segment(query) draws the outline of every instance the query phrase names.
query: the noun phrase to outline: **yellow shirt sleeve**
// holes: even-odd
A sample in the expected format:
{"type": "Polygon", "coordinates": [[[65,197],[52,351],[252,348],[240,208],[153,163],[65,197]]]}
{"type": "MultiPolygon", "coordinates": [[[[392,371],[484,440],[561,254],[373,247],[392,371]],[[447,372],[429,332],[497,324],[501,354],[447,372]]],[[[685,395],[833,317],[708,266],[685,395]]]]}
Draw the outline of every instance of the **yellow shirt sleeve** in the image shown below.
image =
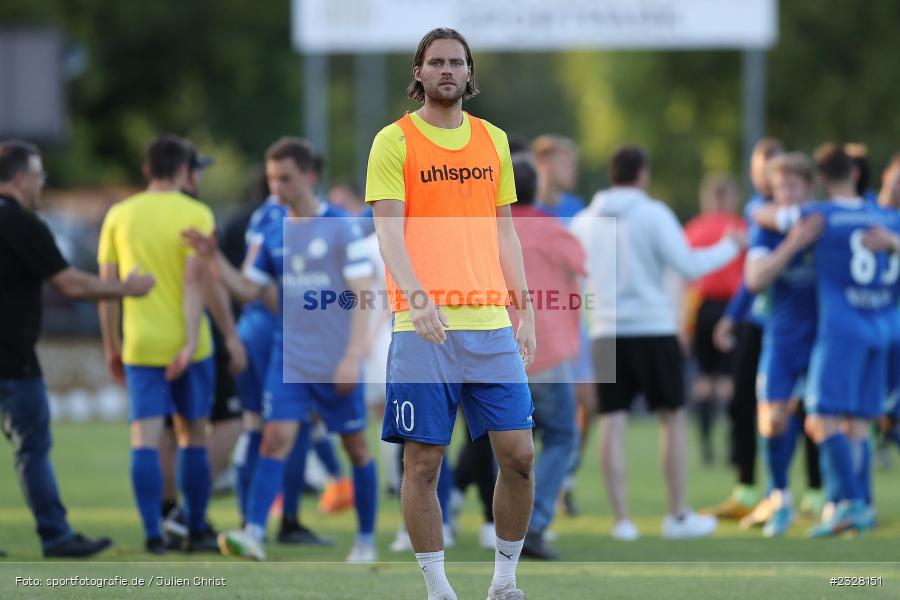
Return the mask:
{"type": "Polygon", "coordinates": [[[491,138],[497,151],[500,162],[500,176],[498,188],[498,197],[495,204],[498,206],[508,205],[517,201],[513,170],[507,135],[505,132],[487,121],[481,120],[491,138]]]}
{"type": "Polygon", "coordinates": [[[406,197],[404,175],[404,166],[406,155],[406,145],[402,130],[395,122],[382,129],[374,138],[368,161],[365,198],[366,202],[389,199],[405,201],[406,197]]]}
{"type": "Polygon", "coordinates": [[[104,219],[101,229],[99,240],[97,260],[99,265],[108,264],[118,264],[118,255],[115,248],[114,237],[116,206],[112,206],[108,211],[104,219]]]}

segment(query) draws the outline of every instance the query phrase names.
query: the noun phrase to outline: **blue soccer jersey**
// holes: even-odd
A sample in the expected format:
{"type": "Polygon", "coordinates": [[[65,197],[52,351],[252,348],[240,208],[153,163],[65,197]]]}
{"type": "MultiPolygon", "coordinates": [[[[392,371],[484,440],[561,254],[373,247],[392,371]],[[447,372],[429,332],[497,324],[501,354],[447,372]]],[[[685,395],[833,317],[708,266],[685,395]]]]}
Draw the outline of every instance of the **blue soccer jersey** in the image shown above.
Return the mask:
{"type": "MultiPolygon", "coordinates": [[[[267,228],[271,222],[280,223],[287,215],[287,209],[285,205],[281,204],[275,196],[271,196],[254,211],[248,223],[245,235],[245,243],[248,250],[261,240],[261,232],[267,228]]],[[[242,310],[242,314],[260,312],[271,313],[261,300],[254,300],[246,305],[242,310]]],[[[275,321],[273,315],[267,326],[272,327],[275,321]]],[[[255,322],[262,322],[256,319],[255,322]]]]}
{"type": "MultiPolygon", "coordinates": [[[[816,331],[816,306],[815,275],[812,252],[808,250],[795,255],[769,288],[764,296],[767,300],[768,316],[765,326],[758,376],[758,397],[770,401],[783,401],[803,395],[802,386],[807,369],[816,331]]],[[[749,258],[765,256],[775,249],[785,237],[781,234],[756,228],[750,244],[749,258]]]]}
{"type": "Polygon", "coordinates": [[[818,335],[811,360],[807,405],[812,414],[848,415],[860,418],[871,418],[879,415],[886,392],[888,333],[884,316],[896,307],[896,289],[900,268],[900,260],[885,253],[873,253],[864,246],[863,238],[867,229],[878,226],[897,231],[896,216],[858,199],[807,204],[801,209],[801,215],[820,214],[825,220],[824,232],[814,247],[818,308],[818,335]]]}
{"type": "Polygon", "coordinates": [[[331,382],[336,367],[344,355],[349,340],[352,314],[359,300],[348,288],[348,280],[371,276],[372,268],[358,225],[346,216],[345,212],[322,203],[315,218],[305,219],[288,218],[282,223],[272,222],[263,229],[260,250],[247,276],[261,285],[277,281],[281,300],[281,310],[273,341],[273,356],[280,353],[283,360],[285,381],[299,383],[331,382]]]}

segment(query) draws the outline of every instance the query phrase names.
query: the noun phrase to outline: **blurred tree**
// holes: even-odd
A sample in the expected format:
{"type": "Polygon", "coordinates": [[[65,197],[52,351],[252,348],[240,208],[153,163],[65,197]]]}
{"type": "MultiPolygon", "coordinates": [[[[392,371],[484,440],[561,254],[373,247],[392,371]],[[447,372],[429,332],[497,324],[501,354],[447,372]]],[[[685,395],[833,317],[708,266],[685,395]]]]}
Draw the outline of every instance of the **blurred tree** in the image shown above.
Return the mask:
{"type": "MultiPolygon", "coordinates": [[[[267,144],[284,133],[301,133],[302,61],[290,45],[290,1],[207,0],[146,2],[89,0],[4,0],[0,5],[0,25],[57,25],[88,51],[88,69],[70,84],[70,134],[67,144],[47,152],[52,185],[141,182],[140,165],[144,146],[154,133],[168,130],[191,136],[220,163],[209,175],[210,201],[226,202],[239,196],[246,166],[260,161],[267,144]]],[[[529,137],[548,132],[571,136],[582,147],[579,192],[587,197],[606,183],[605,162],[613,148],[628,141],[643,144],[650,150],[654,177],[651,192],[669,201],[683,217],[696,212],[698,181],[707,169],[741,174],[741,60],[737,51],[512,53],[484,54],[475,49],[478,80],[483,91],[466,108],[510,132],[529,137]]],[[[900,80],[891,76],[900,43],[893,30],[900,19],[900,3],[893,0],[854,1],[782,0],[779,4],[779,42],[768,54],[768,130],[792,147],[808,151],[825,139],[866,141],[877,170],[900,144],[900,115],[895,108],[900,80]]],[[[329,107],[329,176],[346,176],[355,173],[354,71],[352,57],[338,55],[330,60],[329,107]]],[[[406,98],[412,52],[388,57],[389,112],[385,124],[416,106],[406,98]]]]}

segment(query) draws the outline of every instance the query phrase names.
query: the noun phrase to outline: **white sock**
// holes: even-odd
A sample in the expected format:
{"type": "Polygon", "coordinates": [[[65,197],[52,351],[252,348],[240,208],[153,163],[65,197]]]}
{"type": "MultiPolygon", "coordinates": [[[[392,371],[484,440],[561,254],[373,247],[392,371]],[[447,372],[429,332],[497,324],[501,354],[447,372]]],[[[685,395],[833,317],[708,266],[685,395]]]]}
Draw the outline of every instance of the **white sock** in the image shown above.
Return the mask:
{"type": "Polygon", "coordinates": [[[524,538],[518,541],[509,541],[496,537],[495,564],[495,570],[492,582],[492,588],[499,589],[516,586],[516,578],[515,573],[517,565],[524,542],[524,538]]]}
{"type": "Polygon", "coordinates": [[[457,596],[451,587],[445,573],[445,559],[444,550],[437,552],[416,553],[415,556],[425,578],[429,600],[443,599],[450,600],[457,600],[457,596]]]}
{"type": "Polygon", "coordinates": [[[243,530],[257,541],[261,543],[263,542],[265,535],[265,530],[258,525],[251,523],[247,523],[243,530]]]}

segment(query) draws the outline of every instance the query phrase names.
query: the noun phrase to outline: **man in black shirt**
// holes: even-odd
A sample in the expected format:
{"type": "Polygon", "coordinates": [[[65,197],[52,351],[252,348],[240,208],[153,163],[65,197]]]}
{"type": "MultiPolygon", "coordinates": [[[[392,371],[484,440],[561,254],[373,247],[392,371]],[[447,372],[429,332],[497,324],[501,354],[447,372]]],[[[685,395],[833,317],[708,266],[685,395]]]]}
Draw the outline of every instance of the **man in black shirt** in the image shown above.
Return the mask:
{"type": "Polygon", "coordinates": [[[35,518],[45,557],[81,557],[93,555],[112,544],[108,538],[90,539],[72,531],[66,520],[49,455],[51,444],[48,400],[35,349],[41,322],[41,288],[44,281],[49,281],[61,294],[72,299],[91,300],[147,295],[154,285],[154,277],[134,272],[123,282],[105,282],[92,275],[70,267],[60,253],[47,226],[31,212],[36,206],[46,177],[39,152],[33,145],[18,141],[0,142],[0,426],[14,448],[18,479],[28,504],[35,518]]]}

